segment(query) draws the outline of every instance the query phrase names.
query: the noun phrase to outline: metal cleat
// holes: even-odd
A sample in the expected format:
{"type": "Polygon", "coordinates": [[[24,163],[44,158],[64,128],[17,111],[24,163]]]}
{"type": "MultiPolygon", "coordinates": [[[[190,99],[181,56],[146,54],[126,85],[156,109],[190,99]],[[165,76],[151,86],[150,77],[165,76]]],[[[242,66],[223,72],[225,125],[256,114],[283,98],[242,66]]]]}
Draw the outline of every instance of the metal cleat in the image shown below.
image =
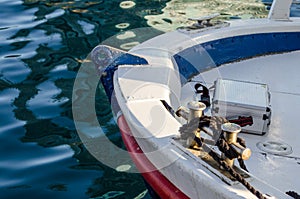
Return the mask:
{"type": "Polygon", "coordinates": [[[202,27],[207,27],[215,25],[211,23],[211,20],[221,15],[219,13],[215,13],[213,14],[201,17],[195,18],[187,18],[192,21],[197,21],[196,25],[195,23],[194,26],[204,28],[202,27]]]}

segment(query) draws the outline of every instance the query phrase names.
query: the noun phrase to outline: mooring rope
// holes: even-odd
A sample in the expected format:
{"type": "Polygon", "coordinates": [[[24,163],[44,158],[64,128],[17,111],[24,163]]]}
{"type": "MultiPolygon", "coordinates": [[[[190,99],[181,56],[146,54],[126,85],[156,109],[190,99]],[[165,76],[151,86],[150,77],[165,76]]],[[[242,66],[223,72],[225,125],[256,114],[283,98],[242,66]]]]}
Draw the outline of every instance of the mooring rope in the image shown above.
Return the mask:
{"type": "Polygon", "coordinates": [[[286,194],[294,198],[295,199],[300,199],[300,196],[297,192],[293,191],[289,191],[287,192],[286,193],[286,194]]]}
{"type": "MultiPolygon", "coordinates": [[[[248,171],[243,160],[240,157],[236,150],[227,143],[225,139],[221,129],[221,125],[229,121],[222,117],[213,116],[215,117],[202,116],[204,117],[192,119],[189,123],[183,125],[179,130],[182,139],[186,139],[191,136],[195,136],[194,133],[195,129],[200,128],[198,129],[203,129],[204,127],[208,127],[212,130],[213,134],[213,140],[215,140],[215,145],[218,146],[219,150],[224,153],[226,157],[231,158],[229,159],[237,158],[241,168],[248,171]]],[[[230,166],[223,160],[219,157],[220,156],[205,144],[203,142],[203,138],[194,137],[196,142],[198,146],[203,148],[209,155],[233,177],[249,190],[253,194],[259,199],[267,199],[263,194],[254,188],[250,183],[246,181],[244,177],[238,173],[230,166]]],[[[241,146],[246,147],[244,139],[238,137],[237,141],[241,146]]]]}
{"type": "Polygon", "coordinates": [[[218,145],[218,149],[225,154],[226,157],[230,159],[233,159],[237,158],[239,163],[240,167],[246,171],[248,171],[248,169],[247,169],[243,159],[242,159],[237,151],[229,144],[226,141],[223,137],[221,137],[217,140],[216,145],[217,147],[218,145]]]}
{"type": "Polygon", "coordinates": [[[209,150],[208,154],[217,162],[222,166],[224,170],[228,171],[231,176],[233,177],[243,185],[253,194],[259,199],[266,199],[268,198],[264,197],[262,193],[256,189],[247,181],[246,181],[244,177],[238,173],[223,160],[222,161],[216,152],[215,154],[215,152],[205,145],[201,146],[204,148],[208,148],[205,150],[209,150]]]}

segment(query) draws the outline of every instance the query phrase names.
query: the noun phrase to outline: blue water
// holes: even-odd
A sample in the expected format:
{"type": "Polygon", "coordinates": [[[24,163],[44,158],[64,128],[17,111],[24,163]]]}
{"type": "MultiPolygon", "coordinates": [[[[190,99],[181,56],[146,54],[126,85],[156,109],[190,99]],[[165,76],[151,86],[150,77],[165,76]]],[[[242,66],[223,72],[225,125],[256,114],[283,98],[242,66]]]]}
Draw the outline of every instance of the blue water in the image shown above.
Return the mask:
{"type": "MultiPolygon", "coordinates": [[[[166,6],[167,0],[135,1],[136,5],[128,10],[120,7],[121,0],[60,1],[56,0],[0,0],[0,144],[0,198],[136,198],[149,198],[140,174],[134,173],[120,172],[98,161],[85,147],[78,135],[72,117],[72,92],[74,80],[82,62],[96,45],[125,30],[117,27],[118,24],[127,22],[129,26],[126,30],[148,26],[144,16],[149,15],[158,15],[162,13],[162,9],[166,6]]],[[[113,120],[108,101],[103,91],[98,93],[96,107],[99,122],[105,131],[106,136],[119,147],[124,148],[118,129],[113,120]]],[[[121,158],[113,151],[108,151],[109,155],[116,159],[121,158]]],[[[158,30],[151,35],[160,34],[158,30]]],[[[131,162],[127,163],[134,167],[131,162]]]]}
{"type": "MultiPolygon", "coordinates": [[[[158,13],[165,3],[140,2],[138,7],[133,10],[125,12],[119,7],[120,1],[69,1],[1,0],[0,25],[0,150],[0,198],[133,198],[141,194],[141,199],[146,189],[140,175],[117,171],[96,160],[85,148],[78,136],[72,118],[71,100],[73,84],[78,69],[92,48],[102,41],[119,32],[115,25],[124,21],[129,22],[133,28],[146,26],[146,21],[141,19],[135,12],[152,6],[158,13]]],[[[116,125],[111,123],[112,116],[107,99],[103,103],[98,103],[97,107],[100,111],[101,125],[109,130],[109,134],[114,136],[115,142],[122,143],[116,125]]]]}

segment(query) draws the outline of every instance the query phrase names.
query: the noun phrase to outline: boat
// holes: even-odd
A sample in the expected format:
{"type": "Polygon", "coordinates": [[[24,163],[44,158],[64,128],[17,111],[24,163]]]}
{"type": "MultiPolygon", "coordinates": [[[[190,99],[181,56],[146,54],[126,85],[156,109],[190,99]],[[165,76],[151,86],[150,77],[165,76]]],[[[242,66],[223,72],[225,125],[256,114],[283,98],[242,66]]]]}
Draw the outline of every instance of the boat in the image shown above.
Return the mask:
{"type": "Polygon", "coordinates": [[[213,20],[218,14],[191,19],[196,23],[189,27],[180,28],[148,40],[136,46],[127,52],[104,45],[96,46],[91,53],[92,61],[100,74],[102,83],[113,108],[122,137],[129,154],[145,180],[153,196],[160,198],[232,198],[300,198],[300,171],[299,123],[297,115],[300,111],[300,18],[290,16],[291,0],[274,0],[267,18],[225,21],[213,20]]]}

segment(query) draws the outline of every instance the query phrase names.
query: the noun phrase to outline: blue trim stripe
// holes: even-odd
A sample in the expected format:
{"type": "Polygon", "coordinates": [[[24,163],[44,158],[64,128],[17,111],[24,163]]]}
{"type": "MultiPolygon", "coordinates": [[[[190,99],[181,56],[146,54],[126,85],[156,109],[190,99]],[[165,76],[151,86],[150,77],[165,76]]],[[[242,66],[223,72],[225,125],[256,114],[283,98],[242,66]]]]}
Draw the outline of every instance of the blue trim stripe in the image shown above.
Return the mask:
{"type": "Polygon", "coordinates": [[[181,75],[181,82],[185,83],[193,77],[201,72],[210,68],[217,67],[224,64],[257,56],[275,53],[280,53],[300,50],[300,32],[291,32],[289,33],[266,33],[246,35],[238,36],[215,40],[190,47],[174,55],[177,64],[181,75]]]}
{"type": "Polygon", "coordinates": [[[123,65],[144,65],[148,64],[147,60],[143,58],[127,53],[125,53],[115,59],[104,71],[105,75],[101,75],[101,81],[104,88],[107,96],[110,102],[111,102],[111,98],[114,90],[113,79],[114,72],[118,69],[118,66],[123,65]]]}

